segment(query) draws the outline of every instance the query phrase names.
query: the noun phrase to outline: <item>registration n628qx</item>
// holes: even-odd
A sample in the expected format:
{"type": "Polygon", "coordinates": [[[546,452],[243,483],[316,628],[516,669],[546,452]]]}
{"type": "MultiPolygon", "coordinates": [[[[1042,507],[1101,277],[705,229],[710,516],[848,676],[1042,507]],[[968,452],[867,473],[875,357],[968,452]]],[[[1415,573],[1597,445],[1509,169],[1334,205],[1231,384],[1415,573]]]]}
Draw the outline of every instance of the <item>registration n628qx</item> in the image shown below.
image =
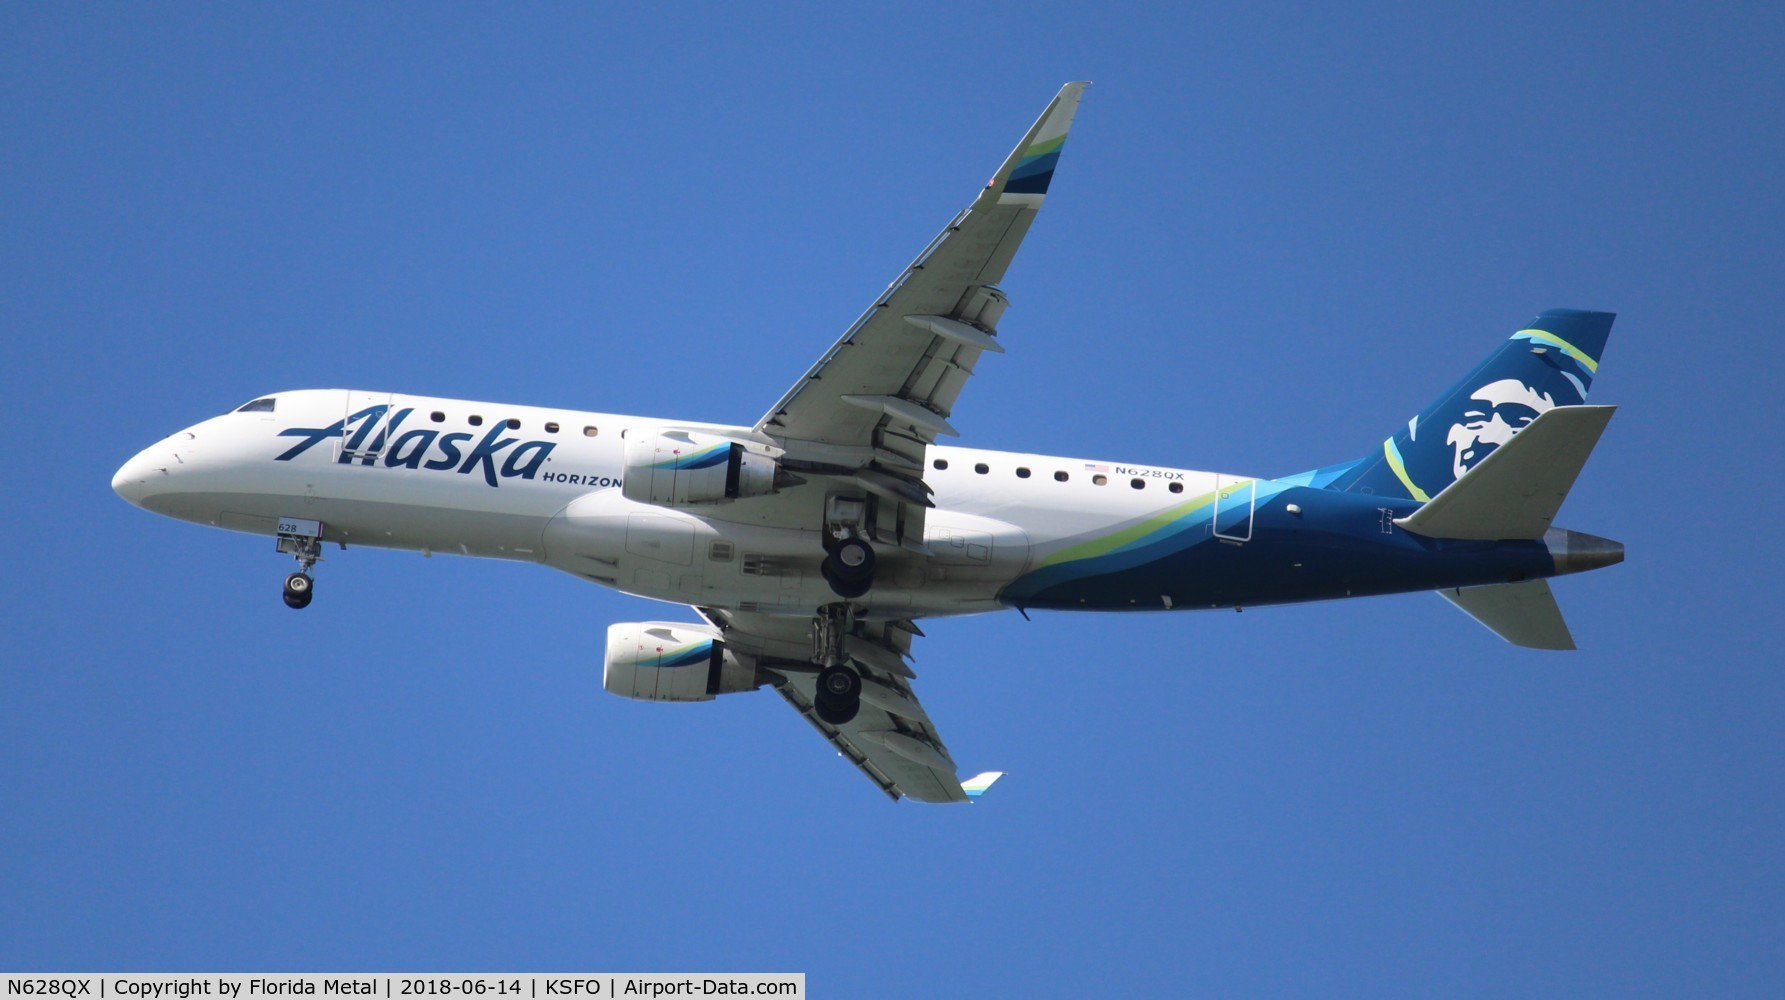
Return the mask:
{"type": "Polygon", "coordinates": [[[1277,478],[944,446],[956,400],[987,355],[1003,353],[1004,275],[1046,196],[1084,84],[1062,88],[977,195],[791,388],[752,424],[726,425],[343,389],[276,392],[183,430],[142,451],[118,470],[112,487],[132,503],[163,515],[276,538],[299,566],[285,581],[285,603],[301,609],[313,599],[312,571],[325,543],[444,552],[534,562],[631,594],[692,606],[701,621],[616,624],[608,630],[604,686],[623,697],[683,702],[772,687],[885,793],[930,802],[971,801],[999,776],[990,771],[963,782],[930,714],[915,697],[908,658],[922,618],[1013,609],[1123,611],[1220,608],[1434,590],[1510,642],[1535,648],[1573,648],[1546,578],[1621,562],[1621,544],[1551,524],[1614,408],[1583,405],[1613,324],[1611,313],[1552,309],[1521,327],[1477,368],[1357,459],[1277,478]]]}

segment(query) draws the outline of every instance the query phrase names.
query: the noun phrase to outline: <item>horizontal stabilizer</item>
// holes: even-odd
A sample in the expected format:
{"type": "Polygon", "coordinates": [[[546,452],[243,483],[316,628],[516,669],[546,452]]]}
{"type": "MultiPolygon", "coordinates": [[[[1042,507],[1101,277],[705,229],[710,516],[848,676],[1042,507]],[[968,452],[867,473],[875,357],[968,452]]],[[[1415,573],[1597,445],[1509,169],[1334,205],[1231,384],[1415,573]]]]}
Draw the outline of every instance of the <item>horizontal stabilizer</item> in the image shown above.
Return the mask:
{"type": "Polygon", "coordinates": [[[1520,582],[1441,590],[1437,593],[1510,643],[1525,648],[1571,650],[1577,648],[1546,580],[1538,579],[1520,582]]]}
{"type": "Polygon", "coordinates": [[[1542,538],[1615,410],[1614,406],[1565,406],[1547,410],[1414,513],[1394,522],[1407,530],[1430,537],[1483,540],[1542,538]]]}

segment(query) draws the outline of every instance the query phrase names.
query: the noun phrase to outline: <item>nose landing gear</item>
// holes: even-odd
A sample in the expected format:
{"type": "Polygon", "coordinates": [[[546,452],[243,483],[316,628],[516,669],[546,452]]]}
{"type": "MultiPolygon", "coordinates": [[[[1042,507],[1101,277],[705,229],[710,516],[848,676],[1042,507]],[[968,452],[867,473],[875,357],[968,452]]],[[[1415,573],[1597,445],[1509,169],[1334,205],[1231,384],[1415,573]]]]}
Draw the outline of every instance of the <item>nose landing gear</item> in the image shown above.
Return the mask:
{"type": "Polygon", "coordinates": [[[292,609],[303,609],[311,603],[314,585],[311,573],[314,564],[321,560],[321,542],[322,526],[319,521],[290,518],[280,518],[276,551],[295,555],[300,569],[286,578],[283,591],[283,602],[292,609]]]}

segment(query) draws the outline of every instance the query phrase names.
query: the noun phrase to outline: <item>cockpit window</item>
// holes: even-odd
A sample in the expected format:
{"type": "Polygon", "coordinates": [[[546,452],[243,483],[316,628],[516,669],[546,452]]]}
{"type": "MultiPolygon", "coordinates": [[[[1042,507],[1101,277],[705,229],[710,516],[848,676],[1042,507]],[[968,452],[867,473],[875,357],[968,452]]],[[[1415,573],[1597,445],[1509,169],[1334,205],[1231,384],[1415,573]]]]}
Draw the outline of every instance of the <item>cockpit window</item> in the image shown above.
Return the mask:
{"type": "Polygon", "coordinates": [[[276,397],[265,397],[247,403],[238,408],[235,412],[264,412],[269,413],[275,410],[276,397]]]}

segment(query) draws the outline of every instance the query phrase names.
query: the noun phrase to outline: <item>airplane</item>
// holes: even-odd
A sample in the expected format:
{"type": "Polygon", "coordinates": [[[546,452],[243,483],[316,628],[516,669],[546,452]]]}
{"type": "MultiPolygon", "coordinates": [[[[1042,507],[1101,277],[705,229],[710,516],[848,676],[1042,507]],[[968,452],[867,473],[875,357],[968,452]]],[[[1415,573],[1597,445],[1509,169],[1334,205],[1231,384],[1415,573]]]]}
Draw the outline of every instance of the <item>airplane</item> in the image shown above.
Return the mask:
{"type": "Polygon", "coordinates": [[[1551,650],[1575,647],[1546,580],[1622,562],[1623,544],[1551,524],[1615,407],[1584,405],[1614,319],[1610,312],[1543,311],[1466,376],[1358,459],[1278,478],[942,445],[958,397],[984,357],[1006,351],[998,327],[1009,301],[999,284],[1044,200],[1086,84],[1066,84],[974,198],[791,388],[752,425],[725,425],[359,390],[297,390],[264,395],[149,446],[120,467],[111,485],[125,500],[157,514],[276,539],[276,549],[297,559],[282,594],[290,608],[308,607],[325,543],[535,562],[631,595],[692,606],[701,621],[614,624],[607,632],[603,687],[628,698],[689,703],[770,686],[892,800],[972,802],[1003,772],[961,779],[935,723],[914,693],[910,652],[924,618],[1002,611],[1147,611],[1246,607],[1433,590],[1512,644],[1551,650]]]}

